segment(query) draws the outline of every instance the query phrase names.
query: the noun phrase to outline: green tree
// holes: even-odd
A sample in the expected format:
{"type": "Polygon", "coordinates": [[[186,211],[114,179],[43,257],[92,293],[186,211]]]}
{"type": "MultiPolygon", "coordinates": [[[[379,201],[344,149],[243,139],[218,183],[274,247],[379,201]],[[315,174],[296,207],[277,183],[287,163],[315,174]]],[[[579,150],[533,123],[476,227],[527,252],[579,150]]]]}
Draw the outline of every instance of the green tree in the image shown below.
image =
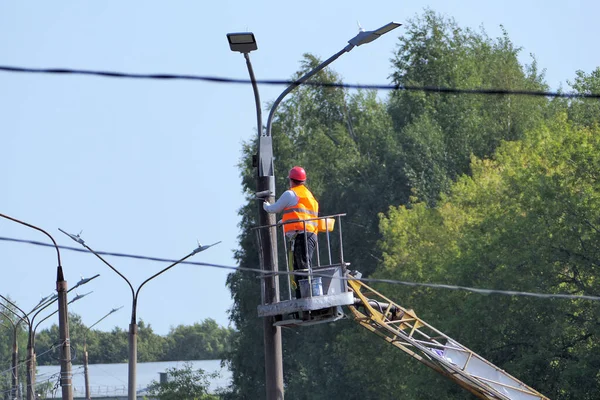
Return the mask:
{"type": "MultiPolygon", "coordinates": [[[[600,104],[598,99],[587,99],[575,99],[570,102],[569,111],[569,118],[576,123],[585,126],[592,126],[600,123],[600,104]]],[[[600,95],[600,66],[590,74],[586,74],[582,71],[577,71],[575,80],[569,83],[576,93],[589,95],[592,94],[600,95]]]]}
{"type": "Polygon", "coordinates": [[[141,319],[138,324],[138,362],[149,362],[161,360],[164,358],[165,351],[167,343],[167,339],[165,337],[155,334],[150,324],[147,324],[141,319]]]}
{"type": "MultiPolygon", "coordinates": [[[[472,159],[473,177],[462,176],[436,208],[431,209],[416,203],[412,208],[392,207],[381,223],[383,233],[384,267],[378,276],[403,280],[435,282],[466,286],[529,292],[591,294],[598,292],[599,241],[600,189],[596,175],[600,159],[600,129],[576,128],[567,122],[564,115],[528,132],[523,140],[502,144],[493,160],[472,159]]],[[[434,321],[436,327],[551,398],[570,399],[593,399],[600,390],[600,382],[595,373],[600,362],[597,349],[600,308],[595,302],[573,299],[554,300],[479,294],[386,286],[385,292],[416,309],[425,320],[434,321]]],[[[399,366],[395,371],[414,383],[434,379],[431,372],[399,366]]],[[[464,398],[459,394],[449,397],[446,383],[429,386],[427,396],[417,398],[464,398]]],[[[411,383],[407,391],[408,398],[416,391],[411,383]]]]}
{"type": "MultiPolygon", "coordinates": [[[[385,212],[390,205],[409,204],[413,195],[434,205],[442,192],[449,189],[453,180],[469,171],[471,154],[489,156],[503,140],[521,138],[528,127],[533,127],[543,119],[547,100],[480,96],[451,96],[397,91],[386,102],[378,99],[377,93],[370,91],[351,92],[338,88],[307,85],[298,87],[281,105],[274,118],[273,137],[277,194],[285,190],[287,172],[292,165],[303,165],[309,174],[308,185],[319,201],[322,214],[348,213],[343,220],[344,244],[344,259],[368,277],[375,271],[382,258],[381,250],[376,246],[380,238],[378,213],[385,212]]],[[[508,89],[545,87],[535,65],[525,68],[516,59],[517,52],[506,36],[494,41],[481,34],[465,31],[427,11],[422,19],[418,19],[401,39],[395,67],[394,82],[403,85],[440,85],[464,88],[501,86],[508,89]],[[419,64],[420,53],[431,56],[428,62],[419,64]],[[433,36],[432,25],[441,24],[436,32],[433,36]],[[490,70],[499,75],[492,81],[490,70]]],[[[283,330],[286,397],[293,399],[314,398],[330,398],[332,393],[345,398],[396,398],[402,385],[397,377],[399,369],[390,363],[402,355],[381,355],[381,343],[365,343],[363,333],[348,333],[356,327],[346,322],[339,322],[333,325],[315,326],[297,331],[283,330]],[[383,368],[376,373],[390,378],[386,381],[373,374],[375,360],[381,361],[383,368]],[[388,387],[384,394],[373,387],[388,387]]],[[[264,398],[263,339],[262,322],[255,316],[260,294],[260,284],[253,273],[238,272],[229,276],[228,283],[235,303],[230,316],[237,329],[228,359],[233,373],[233,398],[264,398]]],[[[256,226],[257,202],[251,198],[255,188],[255,171],[250,163],[257,144],[253,142],[245,144],[243,158],[240,164],[244,190],[248,195],[248,204],[240,210],[241,221],[240,250],[235,254],[240,266],[258,268],[258,251],[251,227],[256,226]]],[[[318,65],[319,59],[306,54],[294,79],[318,65]]],[[[316,81],[329,83],[340,82],[339,76],[327,69],[314,76],[316,81]]]]}
{"type": "MultiPolygon", "coordinates": [[[[150,325],[141,320],[138,324],[138,361],[142,362],[195,360],[202,359],[222,359],[224,351],[228,349],[230,339],[233,334],[233,329],[220,327],[214,320],[208,319],[201,323],[190,326],[181,325],[171,330],[165,337],[155,333],[150,325]]],[[[75,314],[70,314],[70,334],[73,359],[74,363],[81,363],[83,358],[83,350],[84,338],[87,343],[89,362],[93,364],[98,363],[120,363],[127,362],[129,353],[128,331],[116,327],[109,332],[88,329],[82,322],[81,317],[75,314]]],[[[59,355],[58,338],[59,338],[58,325],[54,325],[37,333],[35,342],[39,365],[46,365],[57,364],[59,355]]],[[[0,341],[0,346],[4,343],[0,341]]]]}
{"type": "Polygon", "coordinates": [[[115,326],[110,332],[96,332],[93,347],[92,343],[88,342],[89,363],[125,363],[128,359],[128,331],[115,326]]]}
{"type": "Polygon", "coordinates": [[[228,348],[228,342],[233,330],[220,327],[214,320],[209,318],[200,323],[187,326],[181,325],[171,329],[167,337],[166,354],[163,358],[167,360],[194,360],[221,359],[224,353],[228,348]]]}
{"type": "MultiPolygon", "coordinates": [[[[447,190],[451,182],[461,175],[469,172],[469,161],[472,154],[479,157],[490,156],[502,140],[514,140],[522,137],[524,131],[533,126],[543,118],[546,99],[506,95],[502,96],[446,94],[411,91],[394,91],[390,97],[389,108],[402,150],[403,168],[398,172],[404,174],[410,186],[420,199],[434,205],[439,195],[447,190]]],[[[543,82],[543,73],[539,73],[535,59],[527,66],[522,66],[517,59],[520,49],[510,41],[506,30],[500,38],[490,39],[483,29],[476,31],[459,27],[453,19],[443,17],[430,10],[426,10],[423,15],[408,21],[393,61],[394,65],[393,82],[401,86],[418,86],[466,89],[543,90],[548,88],[543,82]]]]}
{"type": "Polygon", "coordinates": [[[218,378],[219,374],[215,373],[207,374],[203,369],[194,370],[191,363],[184,363],[182,368],[171,368],[167,369],[167,382],[161,382],[153,381],[148,388],[148,394],[156,397],[161,400],[179,400],[183,399],[196,400],[216,400],[220,397],[208,393],[210,380],[218,378]]]}

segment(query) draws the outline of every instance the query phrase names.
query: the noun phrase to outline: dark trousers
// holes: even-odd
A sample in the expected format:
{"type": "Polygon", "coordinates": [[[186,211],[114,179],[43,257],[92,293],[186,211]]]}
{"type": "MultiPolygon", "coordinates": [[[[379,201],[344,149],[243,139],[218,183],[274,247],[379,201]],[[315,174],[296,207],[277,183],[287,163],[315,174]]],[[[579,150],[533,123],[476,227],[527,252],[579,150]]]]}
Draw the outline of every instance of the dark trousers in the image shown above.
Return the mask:
{"type": "MultiPolygon", "coordinates": [[[[317,235],[314,233],[307,232],[305,233],[298,233],[295,237],[294,241],[293,264],[294,270],[308,269],[311,265],[313,253],[317,243],[317,235]]],[[[296,297],[301,298],[299,279],[306,279],[306,276],[293,276],[296,283],[296,297]]]]}

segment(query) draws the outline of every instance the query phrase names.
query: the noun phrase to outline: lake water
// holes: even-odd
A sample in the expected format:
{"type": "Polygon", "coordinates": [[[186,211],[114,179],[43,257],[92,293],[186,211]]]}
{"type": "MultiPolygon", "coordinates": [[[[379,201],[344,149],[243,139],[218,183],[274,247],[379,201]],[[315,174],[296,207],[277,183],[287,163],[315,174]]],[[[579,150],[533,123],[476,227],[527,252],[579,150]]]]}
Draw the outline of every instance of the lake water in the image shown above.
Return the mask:
{"type": "MultiPolygon", "coordinates": [[[[128,363],[121,364],[88,364],[88,368],[91,397],[127,395],[128,379],[128,363]]],[[[161,372],[165,372],[170,368],[183,368],[185,361],[137,363],[137,390],[142,391],[153,381],[159,381],[161,372]]],[[[231,372],[226,368],[221,366],[221,360],[201,360],[197,361],[186,361],[192,364],[192,370],[202,369],[207,373],[219,372],[220,377],[211,381],[209,390],[214,393],[215,389],[228,387],[231,380],[231,372]]],[[[58,382],[60,371],[60,366],[38,366],[36,377],[36,386],[46,382],[52,383],[56,390],[48,393],[48,398],[61,398],[61,389],[58,382]]],[[[74,397],[83,397],[85,393],[85,381],[83,365],[72,365],[72,372],[73,376],[72,381],[74,397]]]]}

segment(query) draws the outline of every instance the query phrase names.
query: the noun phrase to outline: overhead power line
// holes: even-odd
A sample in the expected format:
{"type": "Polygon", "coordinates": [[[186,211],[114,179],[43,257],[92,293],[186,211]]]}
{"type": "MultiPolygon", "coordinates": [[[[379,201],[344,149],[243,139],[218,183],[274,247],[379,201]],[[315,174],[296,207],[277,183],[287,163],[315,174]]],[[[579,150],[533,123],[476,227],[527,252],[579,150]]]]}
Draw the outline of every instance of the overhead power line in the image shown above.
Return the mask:
{"type": "MultiPolygon", "coordinates": [[[[554,298],[561,299],[600,301],[600,296],[560,294],[541,293],[477,288],[455,285],[415,282],[376,278],[362,278],[358,279],[364,282],[379,283],[383,283],[416,287],[423,287],[439,289],[466,291],[485,295],[496,294],[512,296],[533,297],[550,299],[554,298]]],[[[308,273],[298,272],[279,271],[275,272],[254,268],[235,266],[231,266],[209,263],[189,261],[184,261],[180,264],[188,264],[239,271],[253,272],[259,275],[291,275],[308,276],[308,273]]],[[[169,259],[111,252],[96,251],[97,254],[113,256],[171,263],[177,261],[169,259]]],[[[47,247],[55,247],[53,245],[46,243],[35,241],[4,237],[0,237],[0,241],[7,241],[30,244],[47,247]]],[[[92,254],[89,250],[66,246],[57,246],[61,249],[92,254]]],[[[310,276],[338,279],[351,280],[354,278],[338,278],[313,272],[310,276]]]]}
{"type": "MultiPolygon", "coordinates": [[[[568,93],[544,91],[499,89],[490,88],[466,89],[435,86],[400,85],[331,83],[308,81],[302,85],[356,89],[398,90],[407,91],[415,91],[436,93],[463,94],[506,95],[521,95],[541,97],[568,98],[583,98],[600,99],[600,94],[588,93],[568,93]]],[[[112,78],[144,79],[153,80],[186,80],[233,84],[252,84],[251,80],[234,78],[180,74],[172,74],[158,73],[154,74],[128,73],[109,71],[85,70],[62,68],[32,68],[9,66],[0,66],[0,71],[19,73],[53,74],[72,75],[88,75],[112,78]]],[[[289,86],[295,82],[291,80],[256,80],[256,84],[273,85],[282,85],[289,86]]]]}

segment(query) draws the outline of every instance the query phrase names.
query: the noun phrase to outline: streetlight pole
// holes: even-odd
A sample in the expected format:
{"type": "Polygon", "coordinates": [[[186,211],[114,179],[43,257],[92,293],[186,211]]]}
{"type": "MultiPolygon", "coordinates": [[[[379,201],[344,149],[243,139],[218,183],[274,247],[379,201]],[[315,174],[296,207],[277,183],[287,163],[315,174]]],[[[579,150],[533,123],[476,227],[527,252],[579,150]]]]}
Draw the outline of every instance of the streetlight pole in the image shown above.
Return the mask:
{"type": "Polygon", "coordinates": [[[65,281],[61,261],[59,248],[56,242],[52,236],[41,228],[35,226],[3,214],[0,214],[0,217],[5,218],[41,232],[50,238],[53,243],[57,253],[57,257],[58,261],[57,270],[56,288],[58,293],[59,330],[61,346],[61,377],[60,379],[62,391],[62,400],[73,400],[72,385],[71,362],[70,342],[68,320],[67,291],[67,281],[65,281]]]}
{"type": "MultiPolygon", "coordinates": [[[[56,300],[57,296],[55,295],[48,296],[43,299],[28,313],[26,313],[14,303],[4,296],[0,295],[3,300],[22,313],[22,316],[12,309],[3,304],[5,309],[13,314],[18,318],[16,322],[13,322],[7,314],[3,312],[0,313],[9,319],[13,327],[13,340],[12,361],[11,368],[13,372],[11,382],[11,388],[12,398],[17,398],[18,382],[18,346],[17,337],[19,324],[24,321],[28,326],[28,332],[31,325],[30,315],[43,306],[46,307],[56,300]]],[[[26,361],[27,371],[27,389],[28,391],[31,387],[29,369],[30,371],[29,363],[31,359],[29,352],[28,353],[26,361]]],[[[29,342],[29,336],[28,337],[28,344],[29,342]]]]}
{"type": "MultiPolygon", "coordinates": [[[[57,313],[58,309],[45,317],[33,326],[34,318],[48,306],[45,306],[37,312],[34,315],[31,319],[29,326],[27,353],[28,386],[27,391],[27,400],[36,400],[36,395],[35,391],[36,379],[37,355],[35,349],[35,338],[37,329],[40,324],[57,313]]],[[[91,293],[91,292],[84,294],[75,296],[72,300],[68,301],[69,305],[91,293]]],[[[75,288],[74,286],[69,292],[75,288]]],[[[98,276],[97,274],[94,278],[98,276]]],[[[50,303],[49,305],[55,300],[50,303]]]]}
{"type": "Polygon", "coordinates": [[[219,242],[209,245],[199,246],[189,254],[153,275],[141,283],[139,287],[135,291],[129,280],[120,272],[95,251],[87,245],[79,235],[70,234],[59,228],[59,230],[76,242],[80,243],[84,247],[91,252],[105,264],[121,277],[128,285],[131,291],[132,297],[132,307],[131,318],[129,328],[129,348],[128,371],[128,400],[136,400],[137,396],[136,389],[137,344],[137,333],[138,329],[136,312],[139,293],[141,289],[145,284],[173,267],[189,258],[197,253],[201,252],[221,242],[219,242]]]}
{"type": "MultiPolygon", "coordinates": [[[[3,300],[20,311],[23,315],[15,325],[15,337],[13,340],[13,360],[18,353],[18,348],[16,345],[16,330],[20,321],[25,321],[28,327],[27,355],[26,358],[26,368],[27,372],[26,377],[26,396],[27,400],[34,400],[35,394],[34,390],[35,380],[35,353],[33,345],[34,338],[32,338],[33,322],[36,316],[55,301],[57,297],[53,297],[39,304],[30,312],[26,313],[14,303],[9,300],[4,296],[0,295],[3,300]],[[35,310],[38,310],[31,319],[29,317],[35,310]]],[[[16,387],[18,384],[18,378],[15,373],[13,381],[16,391],[16,387]]],[[[13,367],[16,373],[18,359],[13,362],[13,367]]],[[[20,316],[13,310],[6,308],[18,317],[20,316]]]]}
{"type": "MultiPolygon", "coordinates": [[[[371,42],[386,33],[402,25],[395,22],[391,22],[374,31],[366,31],[362,30],[340,51],[295,81],[283,91],[273,104],[269,113],[265,130],[263,134],[261,118],[260,104],[256,82],[249,58],[248,53],[257,49],[256,42],[252,33],[227,34],[231,50],[243,53],[246,60],[255,96],[258,124],[257,195],[262,194],[265,200],[273,203],[275,196],[274,162],[271,131],[274,116],[277,108],[285,96],[345,53],[351,51],[354,47],[371,42]]],[[[266,380],[267,400],[279,400],[284,398],[283,383],[281,332],[279,327],[274,327],[271,318],[263,318],[264,330],[266,380]]],[[[267,213],[259,203],[259,226],[272,225],[270,229],[260,229],[260,241],[262,249],[260,254],[261,268],[267,272],[277,272],[277,239],[275,223],[275,215],[267,213]]],[[[274,273],[264,278],[263,291],[263,304],[279,302],[279,285],[274,273]]]]}
{"type": "MultiPolygon", "coordinates": [[[[231,33],[227,35],[231,50],[241,52],[245,58],[253,89],[257,116],[258,145],[257,174],[257,193],[262,193],[264,198],[274,203],[275,188],[272,144],[271,137],[267,137],[262,134],[262,117],[259,93],[253,69],[250,61],[249,52],[258,49],[253,33],[247,32],[245,33],[231,33]]],[[[265,365],[265,372],[266,400],[273,400],[283,399],[283,376],[281,328],[273,325],[272,318],[263,318],[265,365]]],[[[275,227],[268,230],[264,229],[259,231],[261,247],[260,259],[261,269],[265,271],[274,271],[278,270],[277,259],[277,237],[275,227]]],[[[261,283],[262,291],[261,295],[263,303],[267,304],[279,301],[279,281],[272,275],[267,275],[261,283]]],[[[275,224],[275,215],[267,213],[259,203],[259,226],[275,224]]]]}
{"type": "Polygon", "coordinates": [[[19,315],[6,307],[5,308],[13,313],[19,319],[15,322],[13,322],[11,317],[7,314],[0,310],[0,312],[11,324],[13,331],[12,350],[11,371],[12,369],[11,378],[11,399],[17,399],[18,375],[18,334],[18,329],[19,325],[23,318],[19,318],[19,315]]]}
{"type": "MultiPolygon", "coordinates": [[[[18,361],[17,357],[18,353],[18,346],[16,340],[18,326],[22,320],[27,324],[28,328],[27,353],[26,362],[27,376],[27,385],[26,394],[27,400],[35,400],[35,373],[36,365],[35,342],[35,335],[37,327],[43,322],[58,312],[58,309],[48,315],[40,321],[34,326],[35,318],[44,310],[56,301],[58,296],[49,296],[44,299],[28,313],[26,313],[14,303],[2,295],[0,296],[3,300],[21,312],[24,315],[21,317],[13,310],[5,306],[5,308],[19,318],[17,322],[13,324],[14,331],[13,344],[13,366],[14,372],[12,384],[15,394],[18,383],[18,377],[17,375],[18,361]],[[31,318],[28,317],[35,312],[31,318]]],[[[94,277],[87,279],[83,279],[74,286],[69,292],[99,276],[95,275],[94,277]]],[[[67,303],[70,304],[90,293],[82,295],[78,295],[67,303]]],[[[2,311],[1,313],[6,316],[2,311]]]]}
{"type": "Polygon", "coordinates": [[[105,315],[90,326],[85,329],[83,336],[83,343],[84,341],[83,350],[84,376],[85,382],[85,396],[86,400],[91,400],[90,388],[88,368],[88,362],[87,339],[87,334],[91,329],[110,315],[124,307],[122,305],[121,307],[113,309],[105,315]]]}

